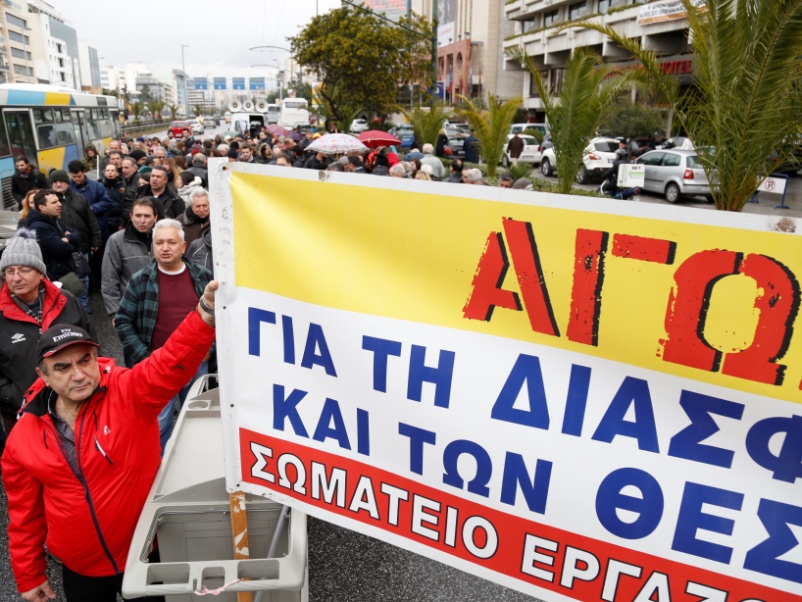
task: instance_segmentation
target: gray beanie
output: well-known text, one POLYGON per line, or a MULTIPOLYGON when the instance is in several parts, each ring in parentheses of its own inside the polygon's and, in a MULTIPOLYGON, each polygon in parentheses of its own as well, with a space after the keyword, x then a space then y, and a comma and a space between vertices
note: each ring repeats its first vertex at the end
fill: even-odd
POLYGON ((16 265, 32 267, 44 275, 47 271, 43 260, 41 251, 37 240, 35 231, 25 228, 20 228, 8 242, 0 259, 0 272, 4 271, 7 267, 16 265))

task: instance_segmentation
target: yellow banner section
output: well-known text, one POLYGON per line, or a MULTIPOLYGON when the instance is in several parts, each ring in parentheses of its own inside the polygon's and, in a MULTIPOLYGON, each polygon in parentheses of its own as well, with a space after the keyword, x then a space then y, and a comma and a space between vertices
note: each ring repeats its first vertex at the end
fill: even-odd
POLYGON ((376 188, 231 173, 237 285, 338 309, 465 330, 543 344, 785 400, 802 402, 802 333, 794 332, 799 306, 802 271, 802 236, 592 212, 601 199, 579 199, 576 210, 383 189, 380 178, 376 188))

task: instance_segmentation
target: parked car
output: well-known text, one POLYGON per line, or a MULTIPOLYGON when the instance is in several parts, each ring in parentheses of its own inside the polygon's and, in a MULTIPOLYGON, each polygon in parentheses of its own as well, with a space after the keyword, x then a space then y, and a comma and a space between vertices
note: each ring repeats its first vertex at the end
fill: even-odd
POLYGON ((465 152, 464 144, 468 136, 463 134, 454 134, 449 136, 444 150, 447 157, 452 159, 457 158, 464 158, 465 152))
POLYGON ((184 120, 177 120, 171 122, 168 127, 175 137, 180 137, 183 133, 184 129, 188 129, 192 130, 192 128, 188 121, 184 120))
POLYGON ((396 127, 390 132, 394 135, 401 141, 401 147, 406 148, 411 148, 414 144, 414 130, 412 126, 407 124, 403 124, 396 127))
POLYGON ((671 149, 649 151, 637 159, 635 163, 644 165, 645 179, 643 190, 664 194, 668 202, 675 203, 685 196, 705 196, 708 201, 712 201, 711 191, 708 179, 702 167, 697 151, 684 149, 671 149))
POLYGON ((199 120, 195 119, 189 119, 188 122, 191 128, 193 135, 202 135, 204 131, 204 126, 199 120))
MULTIPOLYGON (((576 182, 580 184, 586 183, 591 179, 602 179, 608 174, 616 157, 615 152, 619 147, 618 139, 600 137, 592 139, 584 151, 583 162, 575 178, 576 182)), ((543 148, 541 160, 541 173, 546 176, 551 176, 557 170, 556 155, 553 146, 549 148, 543 148)))
POLYGON ((510 126, 509 134, 511 135, 517 132, 521 133, 528 129, 539 131, 544 137, 551 131, 547 123, 515 123, 510 126))
MULTIPOLYGON (((542 155, 539 143, 535 137, 527 134, 519 134, 519 136, 524 142, 524 148, 518 160, 519 162, 535 164, 540 164, 542 155)), ((506 168, 510 165, 512 160, 508 149, 509 141, 513 138, 512 134, 508 136, 508 141, 504 147, 504 153, 502 157, 502 163, 506 168)))
POLYGON ((696 149, 693 143, 689 138, 682 136, 677 136, 666 140, 663 144, 656 146, 656 149, 661 150, 673 149, 692 150, 696 149))
POLYGON ((359 134, 369 129, 367 120, 357 118, 352 121, 349 128, 349 132, 353 134, 359 134))

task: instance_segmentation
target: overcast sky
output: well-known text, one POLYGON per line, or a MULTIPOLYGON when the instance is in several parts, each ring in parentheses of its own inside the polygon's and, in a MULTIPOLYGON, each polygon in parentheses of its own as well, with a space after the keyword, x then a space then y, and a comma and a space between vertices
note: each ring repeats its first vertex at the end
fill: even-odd
POLYGON ((174 0, 138 0, 134 2, 104 2, 96 0, 47 0, 76 28, 79 37, 85 39, 98 50, 101 66, 112 65, 122 67, 129 62, 142 62, 158 76, 167 78, 173 68, 181 68, 181 44, 190 45, 184 50, 186 70, 190 76, 230 76, 235 72, 257 64, 273 64, 277 58, 282 66, 289 53, 278 51, 265 52, 249 51, 251 47, 262 45, 288 46, 286 38, 297 33, 319 11, 323 13, 341 5, 340 0, 191 0, 187 2, 174 0))

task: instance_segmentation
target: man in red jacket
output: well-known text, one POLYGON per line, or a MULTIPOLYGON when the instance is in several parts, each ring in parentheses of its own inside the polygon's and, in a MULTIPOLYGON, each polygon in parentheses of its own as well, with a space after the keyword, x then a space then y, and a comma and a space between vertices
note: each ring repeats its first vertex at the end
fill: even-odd
POLYGON ((27 602, 43 602, 56 597, 45 575, 45 547, 63 563, 63 582, 67 601, 91 600, 115 602, 136 523, 160 463, 158 413, 194 375, 214 341, 214 294, 218 284, 214 281, 207 286, 197 305, 160 349, 132 369, 117 367, 111 359, 97 358, 97 346, 85 330, 68 324, 55 325, 40 335, 38 350, 40 379, 30 389, 20 419, 9 437, 2 461, 2 475, 8 498, 10 556, 18 589, 27 602))

